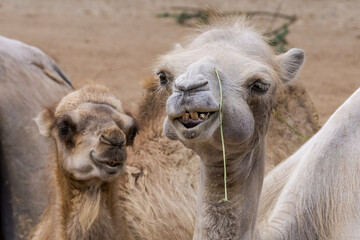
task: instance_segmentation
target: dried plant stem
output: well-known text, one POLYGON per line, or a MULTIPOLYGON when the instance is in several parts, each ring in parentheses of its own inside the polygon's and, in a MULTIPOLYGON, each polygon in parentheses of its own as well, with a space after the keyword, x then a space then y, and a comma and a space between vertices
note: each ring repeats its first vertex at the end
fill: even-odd
POLYGON ((221 81, 218 72, 216 68, 214 68, 216 74, 219 82, 220 94, 219 114, 220 130, 222 145, 223 158, 224 166, 224 190, 225 194, 224 199, 220 200, 223 201, 228 201, 227 190, 227 180, 226 161, 226 156, 224 140, 223 134, 222 117, 222 90, 221 81))
POLYGON ((283 123, 295 134, 301 138, 303 138, 303 139, 307 140, 311 137, 304 136, 297 130, 284 119, 284 118, 278 111, 274 110, 273 109, 273 113, 277 119, 278 119, 283 123))

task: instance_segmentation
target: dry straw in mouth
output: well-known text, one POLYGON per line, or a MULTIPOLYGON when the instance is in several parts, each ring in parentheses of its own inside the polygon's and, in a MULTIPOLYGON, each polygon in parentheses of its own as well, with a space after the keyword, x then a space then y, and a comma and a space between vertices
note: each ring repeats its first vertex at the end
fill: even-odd
POLYGON ((220 130, 222 145, 223 158, 224 166, 224 193, 225 195, 224 198, 219 202, 228 201, 227 192, 227 183, 226 164, 226 157, 224 141, 223 133, 222 118, 222 90, 221 81, 218 72, 216 68, 214 68, 214 70, 217 76, 219 83, 220 95, 219 114, 220 130))

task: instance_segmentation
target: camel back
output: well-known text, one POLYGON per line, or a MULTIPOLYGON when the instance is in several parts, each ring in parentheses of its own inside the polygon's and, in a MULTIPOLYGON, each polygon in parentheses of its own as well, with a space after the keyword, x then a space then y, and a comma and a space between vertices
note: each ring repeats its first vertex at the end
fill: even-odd
POLYGON ((48 201, 46 179, 46 158, 49 146, 45 139, 40 136, 33 119, 43 108, 56 103, 72 89, 70 82, 62 71, 53 60, 38 49, 8 38, 0 37, 0 130, 1 150, 0 154, 1 168, 1 239, 24 239, 33 226, 38 222, 39 217, 48 201))

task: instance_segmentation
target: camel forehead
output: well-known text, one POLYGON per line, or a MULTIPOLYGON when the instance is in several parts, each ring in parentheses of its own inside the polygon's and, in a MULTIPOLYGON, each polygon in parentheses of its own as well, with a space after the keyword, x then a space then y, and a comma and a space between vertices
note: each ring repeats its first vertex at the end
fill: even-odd
POLYGON ((160 60, 157 70, 166 70, 176 77, 184 73, 194 62, 203 61, 204 58, 211 58, 213 62, 224 70, 230 73, 232 71, 247 71, 250 69, 256 72, 257 68, 256 65, 261 65, 268 69, 276 69, 277 65, 274 52, 268 45, 261 36, 255 32, 248 29, 236 29, 231 28, 227 29, 216 29, 205 32, 196 37, 189 45, 179 49, 176 49, 165 55, 160 60), (250 68, 244 69, 243 65, 251 66, 250 68))
POLYGON ((196 48, 213 45, 222 47, 223 48, 228 48, 233 49, 244 55, 251 57, 255 55, 262 56, 268 55, 268 57, 272 57, 273 53, 271 49, 268 45, 263 36, 249 28, 239 28, 241 29, 233 28, 223 28, 218 29, 214 29, 204 32, 194 39, 192 43, 187 47, 192 48, 196 48))
POLYGON ((75 110, 72 111, 78 112, 79 115, 84 116, 101 116, 106 115, 110 116, 117 113, 119 114, 119 113, 115 108, 108 104, 104 103, 99 103, 87 102, 83 102, 85 103, 81 103, 75 110))
POLYGON ((90 125, 99 125, 114 121, 117 122, 122 122, 122 114, 114 108, 108 104, 100 103, 85 102, 80 104, 76 109, 66 112, 62 115, 66 115, 70 116, 72 121, 77 124, 79 128, 84 129, 90 125))
POLYGON ((217 28, 205 31, 195 36, 191 42, 186 46, 182 48, 177 48, 173 51, 178 52, 183 50, 187 50, 203 48, 209 48, 217 46, 224 49, 231 49, 250 57, 256 55, 262 56, 267 55, 271 58, 274 54, 273 51, 269 46, 266 40, 262 35, 255 31, 249 28, 225 27, 223 28, 217 28))
POLYGON ((112 106, 104 103, 98 103, 86 102, 81 104, 74 110, 70 111, 65 114, 71 117, 72 121, 77 124, 79 129, 84 129, 90 126, 101 127, 101 125, 110 123, 114 123, 121 128, 125 129, 132 125, 134 122, 133 118, 119 111, 112 106))
POLYGON ((55 116, 58 116, 65 112, 69 111, 74 110, 83 103, 97 103, 101 104, 103 103, 111 106, 115 108, 121 112, 123 112, 122 103, 112 94, 109 91, 106 87, 98 85, 89 85, 80 89, 69 94, 62 99, 58 105, 55 112, 55 116))

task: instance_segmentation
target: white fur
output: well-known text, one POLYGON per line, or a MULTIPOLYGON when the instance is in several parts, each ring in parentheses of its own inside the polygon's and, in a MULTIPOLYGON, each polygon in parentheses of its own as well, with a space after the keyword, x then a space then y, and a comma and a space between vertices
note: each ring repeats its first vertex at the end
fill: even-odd
POLYGON ((360 235, 358 235, 360 224, 360 146, 360 88, 330 117, 330 118, 320 131, 295 153, 273 171, 265 178, 260 207, 260 226, 265 229, 263 239, 358 239, 360 235), (280 191, 272 191, 271 188, 277 188, 280 184, 280 191))

